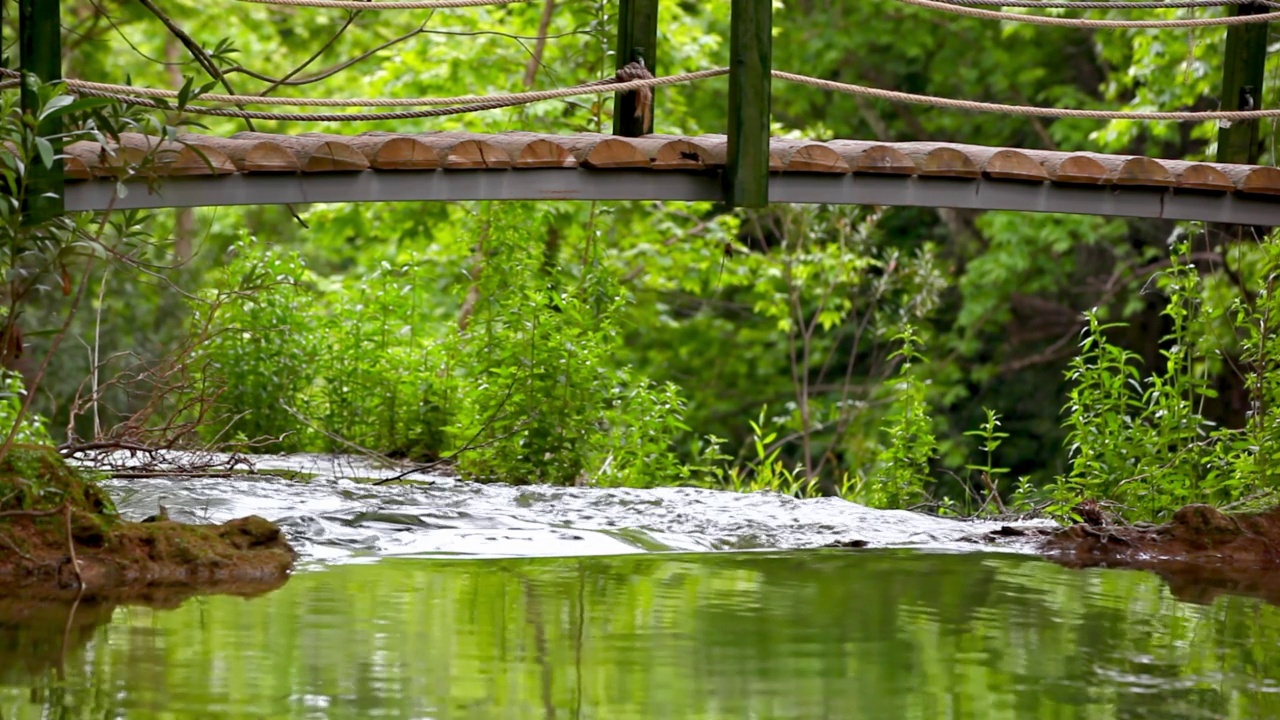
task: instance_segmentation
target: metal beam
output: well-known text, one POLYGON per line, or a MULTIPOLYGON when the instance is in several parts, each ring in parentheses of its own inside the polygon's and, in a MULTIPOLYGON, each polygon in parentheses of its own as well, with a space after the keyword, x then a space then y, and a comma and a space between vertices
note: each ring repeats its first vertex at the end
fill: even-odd
MULTIPOLYGON (((1261 109, 1269 23, 1253 23, 1231 26, 1227 30, 1220 104, 1220 109, 1226 111, 1261 109)), ((1217 162, 1248 164, 1256 164, 1261 150, 1259 139, 1259 120, 1248 120, 1219 125, 1217 162)), ((1232 10, 1232 15, 1250 15, 1272 12, 1271 8, 1260 4, 1236 5, 1232 10)))
POLYGON ((769 157, 771 98, 771 54, 772 0, 732 0, 727 161, 725 200, 732 207, 758 208, 767 205, 769 198, 769 157))
MULTIPOLYGON (((722 199, 721 179, 714 173, 643 170, 532 169, 504 171, 361 172, 305 175, 241 174, 218 177, 184 177, 164 179, 154 194, 142 183, 129 183, 129 193, 112 204, 116 183, 108 179, 68 183, 66 194, 68 210, 141 209, 176 207, 356 202, 515 200, 562 201, 566 200, 705 201, 722 199)), ((777 174, 770 182, 770 202, 942 207, 978 210, 1002 210, 1184 220, 1280 227, 1280 199, 1131 187, 1067 185, 994 180, 969 180, 898 176, 777 174)))
MULTIPOLYGON (((24 75, 33 74, 44 83, 61 79, 61 45, 60 0, 19 0, 18 14, 20 69, 24 75)), ((34 159, 29 159, 26 189, 27 194, 25 220, 30 223, 43 222, 63 212, 63 169, 61 160, 56 160, 52 169, 34 159)), ((21 106, 24 114, 36 113, 39 98, 23 82, 21 90, 21 106)), ((48 137, 61 134, 63 125, 60 118, 40 124, 37 131, 41 136, 48 137)), ((55 151, 61 151, 61 143, 54 142, 55 151)))
MULTIPOLYGON (((615 50, 616 69, 620 70, 630 62, 641 60, 652 74, 657 74, 657 37, 659 0, 621 0, 615 50)), ((628 92, 615 94, 614 135, 637 137, 653 133, 653 113, 654 105, 651 101, 648 113, 637 113, 638 92, 628 92)))

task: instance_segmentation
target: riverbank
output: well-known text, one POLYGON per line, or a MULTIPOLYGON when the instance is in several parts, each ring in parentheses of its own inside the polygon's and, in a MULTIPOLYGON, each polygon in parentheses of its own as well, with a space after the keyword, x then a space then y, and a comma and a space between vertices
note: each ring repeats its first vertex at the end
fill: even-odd
POLYGON ((1280 568, 1280 508, 1244 513, 1224 513, 1207 505, 1188 505, 1178 510, 1166 524, 1123 524, 1098 511, 1095 504, 1082 504, 1084 521, 1049 534, 1037 550, 1045 557, 1068 567, 1093 567, 1126 568, 1151 571, 1164 578, 1175 598, 1207 605, 1222 594, 1246 595, 1280 606, 1280 576, 1275 571, 1280 568))
POLYGON ((0 587, 27 597, 132 596, 161 593, 228 592, 247 595, 283 585, 297 557, 278 526, 255 515, 211 525, 186 524, 161 517, 148 522, 123 521, 107 493, 93 480, 68 466, 52 448, 16 445, 0 462, 0 587))

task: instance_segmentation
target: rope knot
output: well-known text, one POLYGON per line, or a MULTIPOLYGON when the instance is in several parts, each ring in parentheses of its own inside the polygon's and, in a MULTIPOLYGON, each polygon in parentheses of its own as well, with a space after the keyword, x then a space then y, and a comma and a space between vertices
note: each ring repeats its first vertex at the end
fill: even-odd
MULTIPOLYGON (((641 118, 643 127, 649 129, 652 119, 653 93, 652 88, 646 87, 633 91, 636 96, 636 106, 635 117, 641 118)), ((638 60, 627 64, 617 71, 614 80, 618 83, 622 83, 640 80, 654 79, 654 75, 647 69, 642 60, 638 60)))

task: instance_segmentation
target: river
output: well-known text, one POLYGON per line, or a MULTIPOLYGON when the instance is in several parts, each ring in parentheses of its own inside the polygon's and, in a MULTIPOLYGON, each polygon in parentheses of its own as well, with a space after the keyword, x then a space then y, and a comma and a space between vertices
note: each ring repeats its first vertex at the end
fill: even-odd
POLYGON ((253 512, 280 521, 303 555, 298 570, 282 589, 254 598, 215 596, 190 599, 176 608, 32 606, 0 600, 0 718, 41 718, 1280 718, 1280 611, 1244 597, 1218 597, 1210 606, 1180 602, 1155 575, 1134 571, 1065 569, 1008 545, 995 551, 972 538, 998 525, 953 522, 902 512, 874 511, 834 499, 802 501, 770 494, 742 495, 694 489, 618 490, 473 485, 444 477, 418 477, 414 486, 374 486, 362 481, 383 472, 353 461, 299 457, 259 461, 259 470, 305 470, 306 480, 265 478, 130 479, 110 483, 124 515, 139 517, 164 502, 175 519, 217 521, 253 512), (869 546, 858 550, 820 547, 853 539, 869 546))

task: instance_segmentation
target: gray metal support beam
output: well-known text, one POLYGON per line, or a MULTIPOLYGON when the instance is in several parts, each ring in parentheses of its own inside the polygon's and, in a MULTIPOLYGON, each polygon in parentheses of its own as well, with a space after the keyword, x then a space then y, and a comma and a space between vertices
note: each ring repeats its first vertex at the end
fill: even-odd
MULTIPOLYGON (((504 171, 471 171, 375 172, 296 175, 258 174, 164 179, 154 195, 143 183, 131 183, 128 194, 114 203, 116 209, 342 202, 512 200, 563 201, 567 200, 710 201, 723 198, 721 178, 713 173, 645 170, 532 169, 504 171)), ((1003 210, 1185 220, 1280 227, 1280 199, 1143 188, 874 175, 777 174, 771 179, 769 201, 780 203, 814 203, 936 207, 982 210, 1003 210)), ((117 185, 110 179, 68 183, 66 194, 68 210, 104 210, 110 205, 117 185)))

